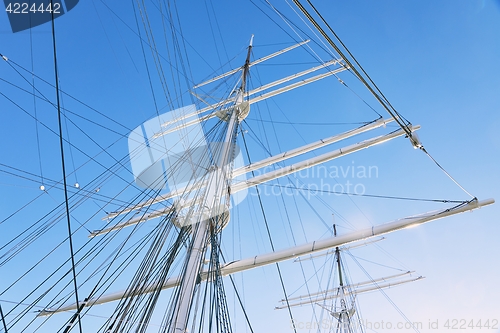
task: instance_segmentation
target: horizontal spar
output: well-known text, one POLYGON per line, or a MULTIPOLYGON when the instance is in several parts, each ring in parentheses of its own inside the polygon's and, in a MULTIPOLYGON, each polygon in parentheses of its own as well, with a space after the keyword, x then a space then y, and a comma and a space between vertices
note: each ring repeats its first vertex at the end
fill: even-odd
MULTIPOLYGON (((337 64, 340 61, 333 59, 320 65, 292 75, 286 77, 272 82, 251 90, 248 93, 248 95, 253 95, 257 93, 261 92, 286 82, 291 81, 300 77, 325 68, 328 68, 328 66, 337 64)), ((341 66, 343 67, 333 70, 337 73, 349 69, 345 66, 341 66)))
MULTIPOLYGON (((293 164, 252 178, 235 184, 231 186, 231 193, 233 193, 282 177, 326 162, 351 153, 382 143, 400 136, 406 135, 405 131, 401 129, 392 133, 367 140, 317 156, 310 159, 293 164)), ((417 125, 411 128, 412 131, 418 130, 421 127, 417 125)))
POLYGON ((331 71, 308 78, 301 80, 300 81, 286 86, 255 97, 248 100, 250 104, 256 103, 261 101, 283 93, 300 87, 336 74, 347 69, 343 67, 331 71))
POLYGON ((475 199, 467 203, 455 207, 414 216, 405 218, 384 224, 352 232, 347 234, 329 238, 267 254, 260 255, 226 264, 221 269, 221 274, 226 275, 290 259, 344 245, 352 242, 386 234, 402 229, 415 226, 435 220, 480 208, 494 203, 494 199, 489 199, 481 201, 475 199))
MULTIPOLYGON (((159 203, 173 198, 193 191, 202 188, 206 186, 206 182, 199 182, 192 185, 181 188, 177 190, 172 191, 163 195, 159 195, 153 199, 147 200, 128 208, 119 211, 113 212, 109 214, 102 218, 102 220, 106 220, 117 216, 123 214, 136 210, 142 209, 142 208, 151 206, 153 204, 159 203)), ((153 214, 154 212, 149 213, 153 214)))
MULTIPOLYGON (((379 285, 362 288, 352 290, 351 292, 347 292, 342 295, 360 294, 372 291, 394 287, 403 284, 420 280, 424 278, 422 275, 418 277, 404 280, 390 283, 380 284, 379 285)), ((341 297, 341 294, 332 294, 326 296, 320 297, 286 305, 275 307, 275 309, 286 309, 284 308, 299 306, 313 303, 320 302, 327 300, 341 297)))
POLYGON ((346 132, 323 139, 288 151, 284 152, 278 154, 236 169, 233 172, 233 177, 248 173, 267 166, 284 161, 284 160, 298 156, 329 145, 362 133, 384 126, 395 119, 382 119, 382 118, 373 122, 346 132))
MULTIPOLYGON (((366 246, 386 239, 385 237, 381 237, 373 240, 369 240, 361 243, 352 244, 348 246, 343 246, 339 248, 340 252, 353 249, 360 247, 366 246)), ((309 256, 302 258, 300 257, 294 260, 294 262, 299 262, 311 260, 315 258, 316 258, 328 255, 335 253, 335 250, 332 249, 332 250, 319 254, 313 256, 309 256)))
MULTIPOLYGON (((150 286, 145 288, 139 293, 132 293, 124 291, 115 292, 91 299, 86 302, 85 307, 97 305, 119 300, 125 297, 131 297, 150 293, 156 290, 157 286, 150 286)), ((61 312, 69 311, 73 311, 77 309, 76 303, 68 305, 53 309, 49 308, 43 310, 39 312, 38 316, 46 316, 61 312)), ((178 278, 170 278, 166 280, 161 289, 166 289, 174 287, 180 284, 181 280, 177 277, 178 278)), ((80 301, 79 303, 80 305, 84 302, 80 301)))
MULTIPOLYGON (((388 280, 391 280, 415 273, 415 271, 406 271, 406 272, 394 275, 379 278, 353 284, 345 285, 343 288, 347 290, 352 289, 356 289, 362 286, 371 284, 375 284, 379 282, 388 282, 388 280)), ((294 297, 290 297, 286 299, 281 299, 280 302, 295 301, 300 300, 309 300, 313 297, 338 291, 338 287, 336 288, 322 291, 294 297)))
MULTIPOLYGON (((249 66, 252 66, 260 63, 287 52, 310 42, 310 40, 306 40, 299 43, 286 48, 261 58, 254 61, 250 62, 249 66)), ((213 78, 197 85, 193 88, 197 88, 216 81, 222 78, 226 77, 235 73, 241 70, 242 70, 243 67, 239 67, 230 71, 213 78)))
POLYGON ((162 210, 158 210, 148 213, 143 214, 144 216, 133 218, 125 222, 119 223, 110 227, 103 229, 99 230, 95 230, 90 233, 88 237, 91 238, 105 234, 114 231, 120 230, 124 228, 144 222, 148 221, 148 220, 167 215, 171 212, 173 207, 169 206, 162 210))
MULTIPOLYGON (((336 236, 274 252, 255 256, 225 264, 221 268, 219 273, 223 276, 264 266, 329 249, 372 237, 390 233, 399 230, 419 225, 446 217, 477 209, 494 203, 495 199, 490 199, 479 201, 475 199, 471 201, 451 208, 422 214, 401 219, 395 221, 349 233, 344 235, 336 236)), ((119 300, 126 296, 126 292, 116 292, 91 299, 87 302, 88 306, 119 300)), ((64 311, 72 311, 77 309, 76 303, 56 309, 47 309, 40 312, 42 316, 64 311)), ((161 289, 167 289, 178 285, 181 280, 180 276, 168 279, 161 289)), ((146 288, 142 293, 134 293, 129 296, 135 296, 153 292, 156 287, 151 286, 146 288)), ((200 277, 201 281, 206 280, 210 272, 203 272, 200 277)))

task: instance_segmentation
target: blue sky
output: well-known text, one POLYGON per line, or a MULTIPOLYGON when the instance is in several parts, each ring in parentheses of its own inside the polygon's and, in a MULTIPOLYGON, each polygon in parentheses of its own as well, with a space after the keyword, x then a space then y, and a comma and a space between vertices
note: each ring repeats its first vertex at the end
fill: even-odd
MULTIPOLYGON (((491 0, 449 1, 364 2, 318 3, 317 7, 395 108, 414 124, 422 125, 419 135, 426 149, 460 184, 479 199, 498 198, 500 135, 499 97, 500 85, 500 2, 491 0)), ((66 151, 70 185, 79 182, 83 188, 104 169, 96 162, 87 163, 88 157, 100 153, 95 160, 108 167, 127 154, 126 137, 131 130, 157 114, 151 90, 131 5, 116 2, 82 1, 72 11, 56 20, 58 56, 61 89, 105 115, 100 115, 67 96, 63 96, 64 106, 73 112, 65 123, 65 135, 76 146, 66 151)), ((410 320, 425 323, 421 332, 434 332, 426 326, 429 320, 444 323, 447 319, 498 320, 498 243, 497 204, 477 211, 392 234, 378 247, 359 250, 358 256, 390 266, 403 266, 426 276, 425 280, 387 291, 388 295, 410 320)), ((263 9, 277 24, 262 14, 263 2, 214 3, 199 1, 177 4, 184 40, 179 40, 179 48, 189 61, 185 72, 178 66, 173 71, 166 61, 175 62, 171 39, 166 50, 161 19, 152 13, 151 18, 170 92, 170 106, 179 107, 194 101, 187 88, 225 70, 241 66, 250 35, 255 34, 253 57, 259 58, 294 43, 298 37, 268 9, 263 9), (182 91, 182 99, 171 98, 177 91, 182 91)), ((365 102, 387 117, 366 90, 349 75, 342 75, 352 92, 331 78, 277 97, 275 102, 263 102, 253 106, 247 121, 248 143, 254 160, 268 156, 255 139, 256 135, 273 154, 347 130, 357 125, 336 125, 332 123, 370 121, 378 117, 365 102), (267 120, 297 124, 272 123, 267 120)), ((0 129, 2 173, 0 177, 0 214, 2 220, 37 196, 41 196, 27 209, 0 225, 1 243, 62 201, 62 192, 56 188, 42 195, 38 184, 6 173, 14 168, 55 180, 61 179, 57 137, 39 124, 38 140, 34 120, 5 97, 0 95, 1 122, 0 129)), ((326 168, 377 167, 377 174, 370 177, 342 176, 335 179, 304 173, 302 181, 313 184, 361 184, 368 194, 463 200, 469 198, 421 152, 413 150, 408 140, 401 138, 329 163, 326 168)), ((293 214, 290 222, 295 230, 307 225, 311 236, 325 237, 326 231, 319 217, 330 223, 334 213, 342 232, 381 223, 444 206, 393 200, 326 195, 310 200, 319 215, 314 214, 303 198, 297 201, 302 215, 293 214)), ((36 74, 50 82, 54 82, 50 25, 33 28, 31 49, 29 32, 11 34, 6 14, 0 17, 0 53, 28 70, 32 60, 36 74)), ((257 331, 273 329, 285 332, 288 313, 271 310, 282 296, 275 267, 254 270, 240 280, 257 331), (258 302, 249 296, 258 293, 258 302)), ((234 210, 232 222, 227 228, 227 255, 232 258, 270 251, 269 244, 261 231, 262 223, 254 196, 234 210), (248 236, 238 239, 238 232, 248 236), (240 249, 238 243, 248 247, 240 249)), ((250 85, 254 87, 318 64, 307 49, 298 49, 252 69, 250 85)), ((0 68, 0 91, 33 116, 34 111, 33 97, 7 83, 12 83, 31 91, 30 85, 3 61, 0 68)), ((294 206, 292 198, 280 202, 270 195, 265 204, 276 246, 282 248, 293 244, 283 204, 294 206)), ((358 300, 366 320, 398 322, 403 320, 382 294, 359 296, 358 300)), ((169 108, 148 47, 144 45, 158 112, 166 112, 169 108)), ((57 116, 53 108, 39 99, 36 103, 37 118, 51 129, 57 130, 57 116)), ((103 184, 101 193, 111 196, 133 178, 128 164, 117 173, 122 179, 103 184)), ((50 241, 35 243, 33 248, 42 252, 64 237, 64 225, 57 225, 47 237, 50 241)), ((302 284, 302 278, 293 275, 298 265, 286 262, 283 266, 286 284, 291 291, 302 284)), ((85 221, 101 203, 88 202, 74 212, 75 221, 85 221)), ((275 2, 277 6, 302 29, 307 30, 285 2, 275 2)), ((36 88, 54 102, 54 89, 36 79, 36 88)), ((0 286, 16 276, 4 266, 0 278, 0 286)), ((389 273, 375 265, 365 264, 373 277, 389 273)), ((89 222, 88 229, 100 229, 102 212, 89 222)), ((82 229, 76 233, 75 243, 82 245, 88 232, 82 229)), ((310 313, 302 309, 294 313, 304 321, 310 320, 310 313)), ((353 278, 366 279, 351 262, 353 278)), ((119 198, 125 200, 135 193, 128 188, 119 198)), ((156 13, 152 2, 147 2, 149 12, 156 13)), ((67 248, 61 248, 57 256, 67 255, 67 248)), ((296 233, 297 241, 304 241, 301 231, 296 233)), ((320 58, 327 60, 326 52, 318 51, 320 58)), ((20 294, 5 295, 10 301, 20 294)), ((29 261, 31 256, 23 252, 22 257, 29 261)), ((485 331, 467 328, 466 332, 485 331)), ((344 144, 357 143, 357 138, 344 144)), ((200 93, 211 94, 208 88, 200 93)))

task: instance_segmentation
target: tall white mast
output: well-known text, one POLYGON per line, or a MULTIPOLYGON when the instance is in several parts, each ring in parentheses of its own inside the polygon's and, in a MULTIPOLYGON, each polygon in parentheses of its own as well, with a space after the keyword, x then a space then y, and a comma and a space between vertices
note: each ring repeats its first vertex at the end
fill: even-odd
POLYGON ((253 39, 252 34, 242 75, 241 86, 235 91, 236 95, 236 103, 234 107, 229 109, 225 120, 229 118, 227 130, 219 159, 212 167, 212 171, 209 177, 208 184, 204 196, 201 208, 204 214, 199 214, 197 223, 192 226, 193 235, 190 250, 187 256, 187 262, 184 277, 181 283, 179 297, 174 309, 173 316, 173 320, 169 330, 170 333, 182 333, 186 332, 191 308, 195 294, 196 285, 199 280, 200 272, 204 256, 209 233, 211 227, 217 229, 217 225, 224 224, 224 211, 215 216, 214 211, 219 212, 219 207, 225 204, 229 205, 229 193, 228 189, 231 181, 231 167, 229 162, 232 150, 234 149, 234 140, 237 126, 239 122, 239 116, 245 107, 244 102, 244 94, 246 90, 246 81, 250 65, 250 58, 253 39), (204 218, 208 216, 208 220, 204 218))

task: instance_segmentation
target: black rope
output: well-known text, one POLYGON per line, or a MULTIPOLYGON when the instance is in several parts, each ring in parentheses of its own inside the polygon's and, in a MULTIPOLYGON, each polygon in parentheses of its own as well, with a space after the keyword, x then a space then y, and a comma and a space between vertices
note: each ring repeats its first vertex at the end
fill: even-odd
POLYGON ((212 277, 214 286, 212 291, 214 294, 214 301, 212 305, 215 309, 215 313, 217 332, 232 332, 227 301, 225 294, 222 276, 220 273, 220 259, 219 257, 221 253, 220 248, 220 233, 217 233, 217 224, 223 219, 222 214, 214 218, 215 227, 210 228, 211 254, 211 270, 210 274, 212 277))
POLYGON ((469 192, 444 169, 428 152, 423 146, 421 149, 438 167, 438 168, 444 172, 446 176, 447 176, 461 189, 473 199, 477 198, 474 196, 469 192))
MULTIPOLYGON (((239 303, 246 320, 249 328, 252 333, 254 333, 253 329, 250 322, 247 312, 245 310, 243 302, 239 293, 237 289, 237 287, 232 276, 233 275, 229 275, 230 280, 232 284, 239 303)), ((221 256, 222 254, 222 252, 221 251, 221 256)), ((224 257, 222 256, 223 258, 224 260, 224 257)))
MULTIPOLYGON (((285 212, 286 218, 292 239, 295 246, 297 245, 293 229, 291 224, 290 215, 288 211, 287 205, 286 205, 284 196, 281 197, 282 204, 285 212)), ((279 151, 283 151, 280 146, 279 140, 275 126, 275 123, 273 119, 272 114, 267 107, 271 121, 271 125, 273 129, 273 133, 275 137, 276 143, 277 141, 279 151)), ((307 282, 307 278, 305 274, 303 263, 299 262, 300 267, 303 278, 304 279, 306 288, 308 293, 310 293, 309 286, 307 282)), ((302 231, 304 231, 304 227, 302 221, 300 217, 299 209, 295 197, 293 197, 293 201, 298 214, 300 223, 301 223, 302 231)), ((317 316, 314 305, 312 307, 312 311, 314 319, 319 323, 317 316)), ((312 264, 314 271, 318 272, 315 264, 313 260, 312 264)), ((276 179, 277 182, 280 186, 280 179, 276 179)), ((288 121, 289 120, 285 113, 283 113, 288 121)), ((276 169, 278 165, 274 165, 274 169, 276 169)), ((305 231, 303 236, 306 236, 305 231)), ((291 123, 293 127, 293 123, 289 122, 291 123)))
MULTIPOLYGON (((68 123, 68 118, 64 113, 64 125, 66 129, 67 141, 69 144, 69 152, 71 164, 73 171, 71 174, 74 174, 75 178, 75 187, 79 189, 79 186, 75 162, 73 152, 71 141, 69 128, 68 123)), ((64 100, 63 93, 60 97, 61 99, 61 108, 65 113, 64 100)))
POLYGON ((316 193, 323 193, 344 195, 353 196, 360 196, 377 198, 392 199, 400 200, 417 201, 435 202, 444 203, 465 203, 469 201, 464 200, 457 200, 435 199, 414 198, 408 197, 404 197, 381 195, 363 194, 338 191, 322 190, 318 189, 314 189, 307 187, 299 187, 291 185, 271 184, 262 183, 257 183, 254 185, 262 185, 267 186, 284 188, 288 188, 301 191, 306 191, 316 193))
MULTIPOLYGON (((45 98, 40 97, 35 94, 35 97, 42 99, 51 104, 50 100, 46 99, 44 95, 33 85, 13 66, 15 66, 21 69, 54 89, 56 86, 41 77, 30 71, 14 61, 8 57, 8 61, 5 59, 8 65, 17 73, 37 92, 45 98)), ((110 121, 124 128, 128 132, 133 131, 121 123, 117 121, 96 109, 87 104, 74 96, 65 91, 60 88, 60 92, 93 111, 110 121)), ((4 79, 0 78, 3 81, 9 84, 30 94, 34 94, 4 79)), ((0 57, 4 57, 0 52, 0 57)), ((65 109, 66 112, 70 110, 65 109)))
MULTIPOLYGON (((18 168, 1 163, 0 162, 0 167, 3 167, 11 169, 23 174, 31 176, 32 178, 4 170, 0 170, 0 172, 4 173, 23 179, 33 182, 39 183, 41 176, 18 168)), ((101 193, 97 193, 93 190, 88 190, 84 188, 80 188, 78 192, 82 192, 87 194, 92 193, 96 194, 93 195, 100 198, 92 198, 95 200, 104 202, 113 201, 119 202, 123 204, 127 204, 130 202, 116 198, 110 197, 101 193)), ((55 188, 60 189, 59 186, 61 182, 47 177, 42 178, 54 185, 50 185, 55 188)), ((0 224, 4 222, 6 220, 0 220, 0 224)))
POLYGON ((351 257, 353 260, 369 279, 378 289, 378 290, 387 300, 395 309, 407 323, 410 323, 412 328, 415 332, 419 333, 419 331, 417 328, 403 312, 392 300, 383 289, 383 288, 379 287, 378 283, 375 282, 373 278, 367 271, 356 259, 351 253, 347 252, 351 257))
MULTIPOLYGON (((137 33, 139 37, 140 41, 141 49, 144 62, 148 79, 150 89, 152 96, 153 101, 157 115, 159 115, 159 111, 157 103, 157 101, 152 82, 149 68, 144 49, 144 45, 143 39, 140 32, 139 24, 137 19, 137 15, 135 6, 132 3, 132 6, 134 10, 134 16, 136 24, 137 29, 137 33)), ((152 48, 151 44, 149 48, 152 48)), ((144 24, 144 20, 143 18, 143 22, 144 24)))
MULTIPOLYGON (((40 144, 38 124, 37 117, 37 109, 35 89, 35 77, 36 76, 32 75, 33 97, 33 102, 35 122, 35 126, 37 146, 38 158, 41 177, 42 186, 44 185, 44 181, 42 164, 41 155, 40 144)), ((32 29, 30 29, 30 44, 31 66, 31 72, 34 72, 33 45, 32 33, 32 29)), ((31 15, 29 15, 30 19, 31 21, 31 15)))
MULTIPOLYGON (((291 321, 293 328, 295 333, 297 333, 297 329, 295 324, 289 303, 287 294, 286 290, 280 269, 279 265, 277 262, 276 265, 280 281, 283 291, 291 321)), ((273 253, 275 251, 267 220, 264 209, 259 190, 256 184, 255 188, 257 192, 258 197, 261 210, 265 224, 267 233, 273 253)), ((241 132, 247 156, 250 164, 251 162, 248 149, 245 138, 243 132, 241 132)), ((252 176, 254 176, 254 172, 252 170, 252 176)))
MULTIPOLYGON (((125 181, 127 181, 121 177, 122 176, 116 174, 109 168, 103 165, 92 157, 87 154, 77 147, 74 147, 77 149, 83 154, 100 165, 108 171, 110 171, 121 179, 125 181)), ((30 116, 33 117, 25 110, 9 98, 4 94, 0 92, 0 94, 10 101, 24 112, 30 116)), ((44 126, 50 131, 57 135, 57 133, 51 129, 46 125, 42 123, 40 123, 44 126)), ((102 149, 101 152, 104 152, 109 155, 108 149, 104 149, 96 143, 96 145, 97 145, 102 149)), ((88 137, 88 134, 83 131, 82 132, 88 137)), ((118 164, 123 165, 122 163, 118 161, 118 164)), ((95 143, 93 139, 91 137, 90 139, 95 143)), ((73 124, 79 128, 74 122, 73 124)), ((70 143, 65 140, 68 144, 72 144, 70 143)), ((114 143, 109 146, 109 147, 113 145, 114 143)), ((44 95, 40 93, 42 96, 44 95)), ((47 98, 44 99, 48 100, 47 98)), ((54 107, 56 107, 55 104, 54 107)))
MULTIPOLYGON (((318 47, 334 57, 336 57, 332 52, 321 44, 316 41, 307 33, 301 28, 288 18, 267 0, 264 1, 271 9, 275 11, 282 20, 291 27, 293 27, 299 31, 309 39, 313 41, 318 47)), ((335 76, 339 82, 344 85, 348 89, 374 112, 380 117, 382 117, 380 113, 371 106, 362 98, 357 94, 349 87, 336 75, 335 76)), ((282 30, 290 37, 297 42, 299 42, 288 32, 282 27, 266 13, 255 3, 253 1, 249 1, 253 4, 264 14, 276 25, 282 30)), ((316 55, 312 52, 305 48, 304 49, 320 62, 323 63, 323 61, 316 55)), ((269 64, 263 64, 263 66, 269 66, 269 64)), ((275 64, 278 65, 289 65, 287 64, 275 64)), ((299 34, 295 31, 294 31, 297 35, 299 34)))
POLYGON ((394 119, 398 124, 406 133, 412 142, 416 143, 412 136, 412 132, 409 126, 409 122, 400 115, 392 106, 374 83, 366 73, 341 41, 330 26, 312 4, 309 0, 306 0, 327 27, 328 27, 330 31, 340 43, 372 84, 372 85, 369 84, 357 69, 349 60, 340 49, 305 8, 298 0, 292 0, 296 5, 315 27, 346 63, 354 73, 356 76, 366 87, 384 108, 394 119))
POLYGON ((371 123, 371 121, 363 122, 319 122, 321 123, 315 122, 291 122, 268 120, 251 118, 247 118, 244 120, 251 120, 255 121, 271 123, 276 124, 297 125, 302 125, 321 126, 342 125, 365 125, 371 123))
POLYGON ((5 333, 7 333, 8 332, 6 323, 4 315, 2 310, 1 303, 0 305, 0 315, 2 319, 2 323, 3 323, 5 333))
MULTIPOLYGON (((65 205, 67 220, 68 236, 71 258, 72 270, 76 303, 78 304, 79 301, 74 256, 71 227, 69 207, 69 201, 67 187, 64 153, 64 147, 62 123, 59 89, 59 83, 57 63, 56 40, 55 32, 54 11, 51 12, 52 33, 54 64, 55 79, 56 93, 58 116, 59 138, 63 179, 64 192, 65 196, 65 205)), ((79 314, 80 310, 77 312, 78 318, 73 318, 78 320, 79 332, 82 333, 82 327, 79 314)), ((51 0, 51 5, 53 8, 53 0, 51 0)), ((67 331, 72 328, 70 326, 67 331)))

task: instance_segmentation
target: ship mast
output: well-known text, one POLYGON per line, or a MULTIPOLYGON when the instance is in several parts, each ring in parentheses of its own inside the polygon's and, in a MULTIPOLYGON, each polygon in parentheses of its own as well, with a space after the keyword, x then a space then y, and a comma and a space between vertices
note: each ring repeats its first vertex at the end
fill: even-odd
POLYGON ((202 206, 203 214, 199 214, 199 221, 191 227, 193 235, 190 250, 187 256, 186 269, 184 273, 184 278, 181 283, 179 297, 174 309, 172 324, 169 329, 169 333, 182 333, 187 332, 187 327, 189 319, 190 311, 196 292, 196 285, 200 280, 200 274, 211 227, 216 230, 227 222, 222 220, 228 218, 224 213, 213 216, 215 212, 219 212, 219 208, 222 204, 226 204, 226 209, 229 209, 229 186, 231 182, 231 163, 229 163, 234 147, 234 141, 237 127, 239 123, 239 116, 245 107, 244 96, 246 89, 246 83, 249 71, 251 53, 253 41, 253 34, 250 41, 246 60, 243 68, 240 88, 235 89, 232 94, 236 93, 235 102, 235 107, 227 109, 227 113, 223 119, 228 121, 228 125, 224 141, 222 145, 222 151, 217 162, 212 165, 212 171, 209 176, 208 185, 204 194, 203 202, 202 206), (210 218, 204 219, 205 215, 210 218))
MULTIPOLYGON (((152 136, 151 140, 216 117, 228 124, 226 129, 221 128, 224 141, 209 147, 212 164, 203 168, 209 170, 205 176, 194 184, 174 189, 170 192, 108 214, 104 219, 112 219, 178 197, 174 203, 129 219, 106 228, 91 233, 90 237, 102 235, 170 214, 173 223, 187 233, 191 232, 191 239, 183 265, 183 270, 179 276, 171 276, 160 285, 151 284, 133 293, 123 291, 106 294, 91 298, 82 305, 86 307, 172 288, 177 288, 171 308, 168 333, 182 333, 186 331, 197 290, 201 281, 213 282, 212 273, 220 277, 334 248, 339 259, 342 246, 353 242, 385 234, 479 208, 494 203, 493 199, 481 201, 474 199, 449 208, 413 216, 338 236, 322 239, 288 248, 237 260, 206 270, 202 269, 211 236, 221 230, 229 220, 230 195, 249 188, 347 155, 407 134, 403 129, 346 146, 289 165, 283 166, 245 180, 235 180, 237 176, 296 157, 354 136, 386 125, 393 119, 380 119, 374 122, 264 159, 233 170, 232 157, 234 153, 238 125, 248 115, 251 104, 319 80, 349 68, 341 59, 328 61, 324 64, 248 91, 247 82, 251 66, 293 49, 308 42, 306 41, 250 62, 253 40, 252 35, 244 65, 198 85, 199 87, 242 70, 240 81, 235 84, 227 99, 161 124, 161 130, 152 136), (327 73, 305 78, 280 88, 274 87, 299 78, 322 68, 327 69, 327 73), (262 94, 252 98, 252 93, 270 90, 262 94), (211 112, 198 118, 205 110, 211 112), (181 216, 184 211, 189 211, 185 217, 181 216), (328 68, 337 64, 339 68, 328 68), (197 116, 193 121, 187 119, 197 116)), ((357 288, 368 283, 351 284, 341 275, 342 295, 322 292, 306 297, 299 297, 295 303, 287 303, 287 307, 322 302, 328 299, 348 298, 353 292, 357 294, 417 280, 422 277, 390 283, 378 284, 362 288, 357 288)), ((52 309, 47 308, 40 312, 41 316, 78 309, 80 302, 52 309)), ((411 131, 417 130, 420 126, 412 126, 411 131)), ((217 244, 212 244, 212 250, 216 249, 217 244)))
MULTIPOLYGON (((335 249, 335 259, 337 263, 339 276, 339 280, 340 312, 335 312, 331 311, 332 316, 336 318, 338 322, 337 326, 341 331, 352 332, 351 327, 351 317, 354 312, 354 303, 352 308, 348 310, 346 303, 346 296, 344 284, 343 280, 341 260, 339 247, 337 246, 335 249)), ((334 232, 334 236, 337 236, 336 224, 333 225, 334 232)))

